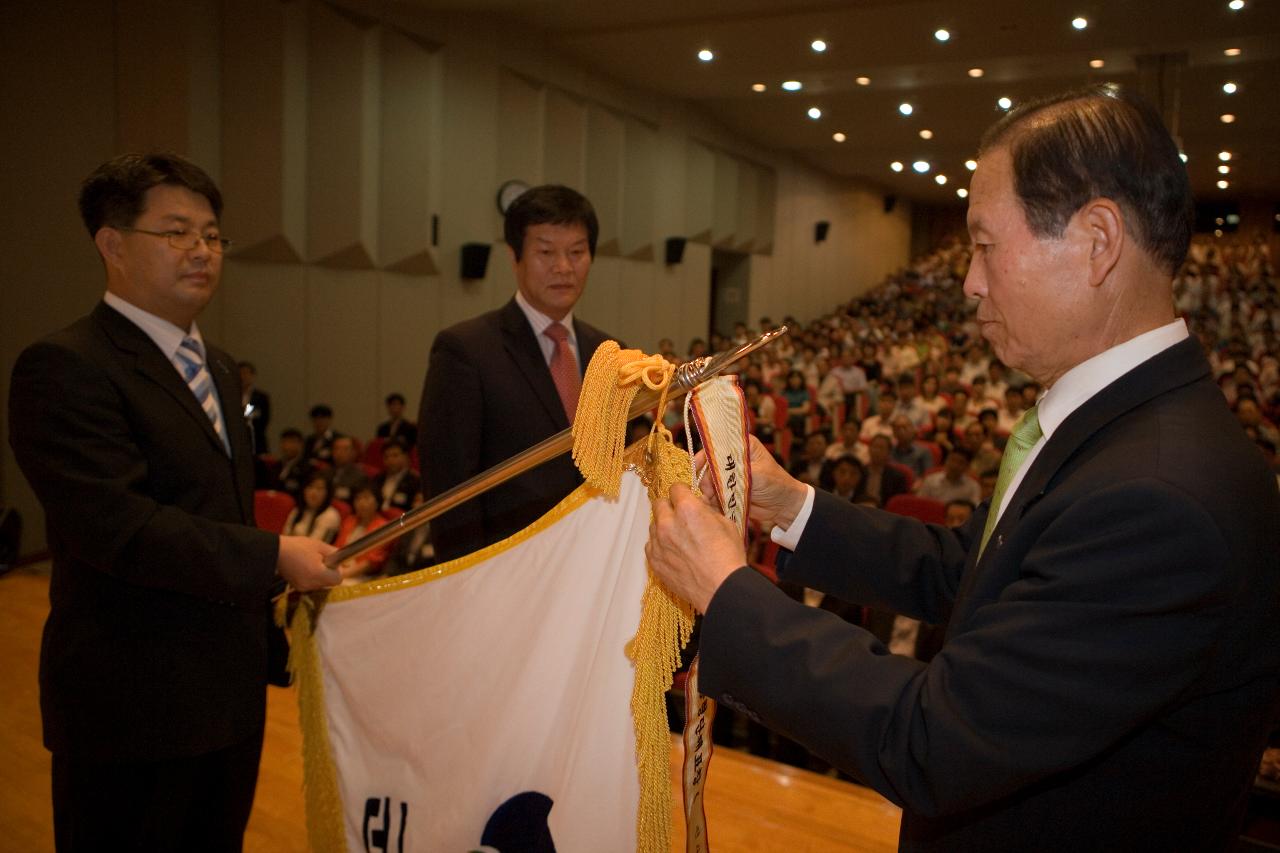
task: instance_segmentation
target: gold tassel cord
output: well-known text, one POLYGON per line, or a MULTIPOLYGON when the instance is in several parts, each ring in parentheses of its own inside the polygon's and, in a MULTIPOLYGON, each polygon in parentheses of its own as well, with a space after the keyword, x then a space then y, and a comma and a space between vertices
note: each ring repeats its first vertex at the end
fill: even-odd
MULTIPOLYGON (((618 493, 623 469, 630 466, 641 473, 651 500, 666 499, 673 483, 692 484, 689 453, 676 446, 662 421, 674 368, 660 356, 644 356, 639 350, 622 350, 611 340, 598 348, 584 379, 575 416, 573 458, 587 482, 611 497, 618 493), (625 451, 627 417, 632 400, 642 384, 650 390, 661 391, 654 426, 646 443, 625 451)), ((636 737, 637 766, 640 782, 636 848, 639 853, 665 853, 669 850, 671 797, 669 759, 670 742, 664 698, 693 628, 692 606, 672 595, 649 570, 639 626, 628 651, 636 669, 631 704, 636 737)))

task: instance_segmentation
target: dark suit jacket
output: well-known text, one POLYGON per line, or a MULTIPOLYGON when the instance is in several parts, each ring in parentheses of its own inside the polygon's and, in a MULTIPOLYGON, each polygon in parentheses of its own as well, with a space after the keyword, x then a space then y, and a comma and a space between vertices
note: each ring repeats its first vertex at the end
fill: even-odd
MULTIPOLYGON (((254 387, 250 392, 249 403, 253 408, 252 412, 247 419, 251 426, 254 453, 260 454, 269 452, 269 444, 268 433, 271 409, 269 394, 254 387)), ((243 416, 243 409, 237 413, 243 416)), ((236 401, 241 398, 237 396, 236 401)))
POLYGON ((929 665, 892 655, 870 634, 812 608, 797 607, 755 572, 738 570, 719 588, 708 609, 701 636, 702 682, 708 694, 757 716, 903 806, 902 849, 947 851, 1222 850, 1231 848, 1258 756, 1280 710, 1280 508, 1275 480, 1230 413, 1193 338, 1152 358, 1109 386, 1070 415, 1041 450, 978 561, 976 544, 986 520, 986 504, 957 532, 841 502, 819 492, 802 540, 783 571, 786 579, 930 622, 949 621, 945 644, 929 665))
POLYGON ((18 463, 43 504, 53 559, 50 614, 44 632, 39 673, 45 745, 55 753, 109 760, 155 760, 200 754, 238 743, 262 732, 268 668, 269 596, 275 581, 278 538, 253 527, 253 470, 249 429, 236 412, 240 398, 236 362, 212 345, 206 349, 209 369, 221 399, 232 449, 231 459, 185 381, 146 334, 119 313, 101 302, 89 316, 24 350, 14 367, 10 401, 10 438, 18 463))
MULTIPOLYGON (((504 307, 440 331, 433 344, 423 392, 419 420, 420 458, 430 498, 570 426, 543 355, 528 320, 513 297, 504 307)), ((568 453, 501 485, 430 522, 437 560, 453 559, 497 541, 529 525, 583 482, 568 453)), ((583 371, 599 345, 610 336, 575 318, 574 327, 583 371)))
POLYGON ((378 425, 376 432, 377 437, 386 439, 398 437, 403 439, 410 447, 416 447, 418 442, 418 428, 415 423, 402 418, 395 426, 395 430, 393 433, 391 420, 378 425))

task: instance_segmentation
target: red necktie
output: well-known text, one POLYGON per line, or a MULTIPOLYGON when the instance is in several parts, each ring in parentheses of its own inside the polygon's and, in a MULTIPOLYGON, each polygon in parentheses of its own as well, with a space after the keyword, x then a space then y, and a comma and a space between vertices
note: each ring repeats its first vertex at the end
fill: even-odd
POLYGON ((550 371, 570 425, 574 422, 581 383, 581 378, 576 357, 568 341, 568 329, 560 323, 556 322, 548 326, 542 333, 555 342, 555 348, 550 361, 550 371))

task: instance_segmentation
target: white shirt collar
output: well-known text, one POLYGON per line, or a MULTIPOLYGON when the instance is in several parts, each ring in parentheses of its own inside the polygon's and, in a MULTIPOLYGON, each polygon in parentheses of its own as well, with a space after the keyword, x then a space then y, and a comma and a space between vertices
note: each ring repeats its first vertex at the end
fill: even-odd
MULTIPOLYGON (((516 301, 528 320, 536 336, 541 342, 542 334, 546 328, 556 321, 534 308, 517 288, 515 295, 516 301)), ((573 323, 573 314, 572 310, 560 321, 568 330, 568 340, 576 347, 576 336, 573 323)))
POLYGON ((199 342, 202 352, 206 349, 197 324, 193 321, 190 330, 186 331, 166 320, 148 312, 131 303, 114 293, 106 291, 102 300, 109 306, 120 313, 137 326, 152 339, 167 359, 172 362, 183 339, 188 336, 199 342))
POLYGON ((1151 358, 1187 338, 1188 332, 1185 321, 1180 318, 1170 323, 1147 332, 1109 349, 1085 361, 1066 372, 1041 398, 1037 412, 1040 426, 1046 440, 1074 411, 1099 392, 1125 374, 1151 358))

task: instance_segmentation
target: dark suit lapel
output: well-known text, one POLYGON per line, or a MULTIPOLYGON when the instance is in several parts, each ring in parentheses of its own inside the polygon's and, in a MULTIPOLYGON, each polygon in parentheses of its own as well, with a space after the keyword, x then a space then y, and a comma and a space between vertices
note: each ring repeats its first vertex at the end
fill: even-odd
POLYGON ((133 357, 135 369, 157 385, 184 411, 219 452, 225 455, 225 449, 213 425, 172 363, 166 360, 163 354, 147 334, 120 313, 104 303, 99 303, 92 315, 116 347, 123 352, 133 357))
POLYGON ((1045 494, 1056 474, 1078 450, 1120 416, 1171 390, 1209 376, 1209 367, 1195 338, 1190 337, 1153 357, 1121 377, 1082 405, 1061 424, 1039 453, 993 533, 993 538, 1017 519, 1045 494))
POLYGON ((504 347, 525 378, 544 407, 554 420, 558 429, 568 428, 569 423, 541 349, 527 318, 513 298, 500 310, 499 321, 504 347))
POLYGON ((214 347, 206 345, 210 372, 218 392, 232 455, 233 469, 237 487, 237 494, 245 519, 252 518, 245 500, 251 496, 254 479, 253 456, 253 439, 250 425, 240 408, 241 392, 237 365, 232 361, 229 355, 214 347))
POLYGON ((574 330, 579 352, 580 367, 583 377, 596 350, 607 338, 596 330, 574 318, 574 330))

